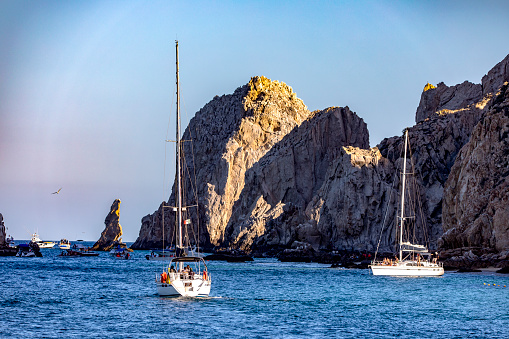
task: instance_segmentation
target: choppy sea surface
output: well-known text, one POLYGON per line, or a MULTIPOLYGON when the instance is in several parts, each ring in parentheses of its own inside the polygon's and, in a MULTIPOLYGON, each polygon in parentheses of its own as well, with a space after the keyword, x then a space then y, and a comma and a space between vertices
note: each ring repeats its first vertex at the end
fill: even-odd
POLYGON ((148 251, 135 251, 133 260, 119 260, 103 253, 98 257, 58 257, 59 249, 42 249, 43 258, 0 257, 0 337, 71 338, 111 337, 136 338, 182 337, 193 338, 241 338, 246 337, 279 338, 509 338, 509 276, 492 273, 447 273, 442 277, 418 278, 373 277, 368 270, 344 269, 331 269, 328 265, 308 263, 281 263, 274 259, 260 259, 247 263, 207 262, 213 280, 210 298, 203 299, 169 298, 156 296, 154 279, 164 264, 144 259, 148 251))

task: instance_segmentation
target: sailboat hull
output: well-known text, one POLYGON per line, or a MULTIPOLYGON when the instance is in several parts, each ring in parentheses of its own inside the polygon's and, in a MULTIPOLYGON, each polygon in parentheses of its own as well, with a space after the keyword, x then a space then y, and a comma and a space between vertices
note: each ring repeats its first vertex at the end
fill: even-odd
POLYGON ((202 279, 201 277, 193 279, 179 279, 176 274, 170 274, 170 283, 162 283, 158 281, 156 282, 157 288, 157 294, 161 296, 172 296, 179 297, 177 296, 190 297, 207 297, 210 293, 211 285, 211 281, 207 279, 202 279), (178 278, 174 280, 171 278, 178 278))
POLYGON ((440 276, 444 274, 444 270, 443 267, 436 264, 428 264, 426 263, 419 266, 412 263, 401 262, 395 265, 384 265, 372 264, 370 267, 373 275, 388 276, 400 276, 415 277, 436 276, 440 276))

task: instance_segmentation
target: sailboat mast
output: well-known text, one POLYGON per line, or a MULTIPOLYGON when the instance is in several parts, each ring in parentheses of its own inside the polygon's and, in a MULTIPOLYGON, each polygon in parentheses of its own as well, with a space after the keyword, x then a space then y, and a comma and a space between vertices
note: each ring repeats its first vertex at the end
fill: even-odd
POLYGON ((177 169, 177 212, 178 234, 178 244, 181 249, 183 245, 182 240, 182 207, 181 178, 181 151, 180 128, 180 100, 179 77, 179 65, 178 44, 178 40, 176 40, 176 94, 177 98, 176 100, 177 106, 176 137, 176 147, 177 169))
POLYGON ((405 134, 404 158, 403 167, 402 185, 401 192, 401 201, 400 224, 399 247, 399 260, 402 261, 402 244, 403 240, 404 216, 404 207, 405 195, 406 173, 407 153, 408 133, 408 129, 406 129, 405 134))

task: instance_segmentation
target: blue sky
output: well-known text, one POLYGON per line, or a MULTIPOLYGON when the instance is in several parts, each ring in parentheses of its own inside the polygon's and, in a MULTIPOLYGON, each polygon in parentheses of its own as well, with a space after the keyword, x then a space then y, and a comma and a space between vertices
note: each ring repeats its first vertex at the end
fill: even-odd
POLYGON ((104 220, 114 199, 122 199, 120 218, 125 240, 134 241, 138 235, 142 217, 153 212, 168 194, 172 176, 171 148, 164 145, 167 132, 173 137, 175 62, 174 39, 179 38, 184 124, 215 95, 229 94, 249 81, 250 77, 260 75, 288 83, 311 111, 332 106, 348 106, 368 123, 372 147, 384 138, 400 134, 404 127, 413 125, 422 89, 426 83, 454 85, 467 80, 480 84, 482 76, 509 53, 509 2, 505 1, 20 1, 1 0, 0 5, 0 209, 9 233, 17 239, 28 239, 31 232, 38 231, 43 240, 60 238, 97 240, 104 227, 104 220), (62 187, 60 195, 49 194, 62 187))

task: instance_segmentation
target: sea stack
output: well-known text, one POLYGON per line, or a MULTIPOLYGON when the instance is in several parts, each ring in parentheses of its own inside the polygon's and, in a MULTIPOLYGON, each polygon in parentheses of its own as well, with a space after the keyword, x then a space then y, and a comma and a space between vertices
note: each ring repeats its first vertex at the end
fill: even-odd
POLYGON ((7 244, 6 232, 6 228, 3 221, 3 216, 0 212, 0 256, 14 256, 18 250, 15 248, 10 247, 8 243, 7 244))
POLYGON ((3 220, 3 216, 0 212, 0 248, 3 248, 5 245, 6 247, 6 237, 5 226, 3 220))
POLYGON ((121 237, 123 233, 122 228, 119 222, 120 199, 116 199, 113 203, 110 210, 109 214, 105 217, 105 228, 101 235, 100 239, 93 245, 93 250, 102 250, 106 251, 111 249, 116 244, 121 241, 121 237))

